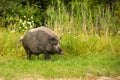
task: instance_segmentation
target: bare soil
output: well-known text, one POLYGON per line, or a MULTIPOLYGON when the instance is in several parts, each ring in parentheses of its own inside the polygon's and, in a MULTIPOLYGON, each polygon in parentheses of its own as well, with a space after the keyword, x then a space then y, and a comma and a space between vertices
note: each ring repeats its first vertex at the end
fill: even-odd
POLYGON ((98 76, 88 75, 87 77, 81 78, 24 78, 20 80, 120 80, 120 76, 110 76, 112 77, 104 76, 98 76))
MULTIPOLYGON (((91 74, 90 73, 87 77, 79 78, 39 78, 27 77, 19 79, 17 80, 120 80, 120 76, 109 76, 111 77, 105 76, 95 76, 91 74)), ((0 80, 6 80, 2 77, 0 77, 0 80)))

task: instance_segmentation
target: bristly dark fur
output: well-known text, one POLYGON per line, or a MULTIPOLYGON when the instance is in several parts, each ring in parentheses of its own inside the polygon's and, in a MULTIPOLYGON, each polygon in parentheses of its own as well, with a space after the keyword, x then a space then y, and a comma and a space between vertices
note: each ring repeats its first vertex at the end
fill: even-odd
POLYGON ((50 55, 57 53, 59 54, 63 54, 63 52, 60 46, 60 42, 58 37, 53 31, 48 28, 44 27, 38 27, 40 28, 35 28, 28 31, 22 39, 21 38, 19 42, 22 41, 22 43, 27 55, 27 58, 30 59, 32 54, 37 55, 41 54, 41 53, 45 55, 45 59, 51 59, 50 55))

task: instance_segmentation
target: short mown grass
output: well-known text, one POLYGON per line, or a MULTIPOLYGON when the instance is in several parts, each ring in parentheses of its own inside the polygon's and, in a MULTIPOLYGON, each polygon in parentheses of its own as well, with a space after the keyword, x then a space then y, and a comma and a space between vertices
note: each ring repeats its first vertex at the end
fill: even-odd
POLYGON ((120 75, 120 51, 119 46, 120 48, 120 41, 119 43, 120 38, 119 36, 113 37, 111 36, 106 39, 103 37, 90 36, 81 34, 78 35, 81 35, 76 37, 75 35, 69 34, 64 35, 61 41, 61 45, 65 53, 63 54, 65 55, 52 55, 52 59, 50 60, 44 60, 44 56, 42 55, 38 56, 40 57, 34 56, 32 56, 32 60, 27 60, 26 58, 26 54, 20 42, 19 44, 15 45, 16 43, 23 34, 21 33, 8 31, 5 29, 1 29, 0 32, 0 77, 4 78, 2 79, 11 80, 9 79, 20 80, 26 78, 35 78, 33 79, 42 78, 49 79, 49 78, 53 79, 54 78, 79 78, 87 76, 88 74, 92 74, 98 76, 103 76, 101 75, 108 76, 115 76, 120 75))
POLYGON ((20 57, 22 58, 12 57, 8 57, 1 59, 0 64, 0 76, 2 76, 4 78, 9 79, 13 78, 14 79, 18 79, 26 77, 41 78, 39 77, 50 78, 77 78, 86 76, 88 74, 92 74, 102 76, 102 75, 109 76, 113 76, 120 75, 120 57, 109 53, 105 53, 107 54, 99 55, 89 55, 73 57, 72 55, 68 57, 66 56, 57 56, 57 55, 52 57, 52 60, 48 61, 46 61, 40 58, 38 59, 34 57, 33 58, 32 60, 28 60, 24 58, 20 57))

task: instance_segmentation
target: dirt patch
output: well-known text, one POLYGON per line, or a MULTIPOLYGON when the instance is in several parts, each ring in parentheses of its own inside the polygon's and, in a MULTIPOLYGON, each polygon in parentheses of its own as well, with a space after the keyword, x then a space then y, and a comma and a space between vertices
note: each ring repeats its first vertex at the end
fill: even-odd
MULTIPOLYGON (((95 76, 91 74, 89 74, 85 79, 86 80, 120 80, 120 76, 109 76, 111 77, 105 76, 95 76)), ((84 79, 83 79, 83 80, 84 80, 84 79)))
MULTIPOLYGON (((31 77, 27 77, 19 79, 17 80, 120 80, 120 76, 110 76, 112 77, 104 76, 96 76, 89 74, 89 75, 85 77, 75 78, 45 78, 31 77)), ((0 80, 5 80, 5 78, 1 77, 0 76, 0 80)))
POLYGON ((1 76, 0 79, 0 80, 4 80, 1 76))
POLYGON ((84 78, 24 78, 21 80, 120 80, 120 76, 116 76, 116 78, 114 75, 114 77, 100 76, 96 76, 90 75, 84 78))
POLYGON ((120 76, 115 77, 111 77, 101 76, 102 77, 98 77, 97 80, 120 80, 120 76))

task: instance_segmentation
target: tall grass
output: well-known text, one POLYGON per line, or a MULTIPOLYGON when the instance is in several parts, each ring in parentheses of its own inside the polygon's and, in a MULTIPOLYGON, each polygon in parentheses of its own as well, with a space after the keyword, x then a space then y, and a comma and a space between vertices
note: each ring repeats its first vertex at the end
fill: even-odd
MULTIPOLYGON (((111 13, 108 8, 104 9, 104 8, 99 6, 93 9, 94 10, 90 9, 87 2, 72 2, 69 4, 70 9, 67 8, 62 2, 58 1, 57 2, 57 3, 51 5, 53 6, 49 6, 47 10, 47 14, 49 15, 49 18, 46 25, 55 31, 58 35, 63 37, 61 43, 61 44, 63 48, 66 53, 82 54, 89 53, 103 53, 110 52, 118 54, 120 54, 119 45, 120 47, 119 41, 120 37, 119 34, 115 34, 118 36, 113 36, 115 30, 113 28, 114 26, 118 30, 117 28, 118 24, 116 24, 116 19, 115 17, 111 15, 111 13)), ((20 36, 24 34, 24 33, 21 34, 13 31, 9 31, 1 30, 0 39, 1 39, 0 44, 1 44, 0 47, 1 55, 4 54, 8 54, 13 51, 18 51, 14 49, 14 43, 18 41, 16 40, 19 40, 20 36)), ((19 49, 18 50, 19 52, 19 49)))
POLYGON ((91 9, 89 6, 88 2, 86 1, 81 2, 77 2, 77 1, 69 3, 69 8, 66 7, 62 2, 58 1, 56 1, 58 2, 54 4, 47 9, 47 13, 49 16, 50 17, 48 21, 47 22, 47 26, 51 27, 55 29, 55 31, 62 33, 60 34, 64 33, 63 34, 68 32, 77 33, 77 32, 80 33, 80 32, 88 35, 100 35, 98 36, 103 35, 101 36, 109 35, 111 30, 111 34, 115 33, 113 32, 116 31, 117 31, 119 27, 118 28, 118 24, 116 24, 117 20, 116 21, 116 17, 111 15, 112 14, 110 10, 109 11, 109 6, 108 8, 104 8, 101 6, 96 6, 95 8, 91 9))
MULTIPOLYGON (((98 37, 100 36, 89 36, 82 33, 77 33, 80 35, 75 35, 71 33, 66 33, 68 34, 64 34, 61 41, 61 45, 65 53, 65 55, 73 55, 75 56, 87 54, 100 54, 111 53, 115 53, 112 55, 120 55, 120 51, 119 46, 120 48, 120 41, 119 43, 120 36, 114 37, 115 36, 111 37, 113 36, 109 37, 108 35, 107 40, 104 36, 98 37)), ((0 55, 3 56, 11 55, 12 56, 23 56, 25 58, 26 56, 22 46, 21 43, 15 43, 21 38, 19 37, 23 36, 23 33, 13 32, 5 31, 7 30, 3 29, 1 30, 0 31, 0 55)))
POLYGON ((20 38, 23 34, 19 34, 19 33, 7 30, 3 28, 0 28, 0 56, 14 56, 19 55, 17 56, 23 55, 18 53, 24 53, 21 45, 19 45, 17 46, 18 43, 17 43, 20 38))
POLYGON ((69 3, 69 10, 63 3, 59 1, 56 1, 58 2, 54 4, 47 9, 47 14, 51 16, 48 17, 50 17, 48 21, 47 22, 47 26, 51 28, 57 33, 60 35, 58 36, 63 36, 63 40, 62 44, 68 47, 63 47, 69 52, 74 53, 74 52, 79 54, 83 53, 87 53, 91 52, 95 53, 99 52, 102 53, 107 51, 117 53, 119 54, 119 49, 115 50, 117 48, 114 48, 115 45, 119 45, 120 46, 116 41, 115 44, 112 38, 114 36, 114 39, 119 41, 119 36, 117 32, 120 27, 118 27, 118 25, 117 20, 115 16, 111 15, 112 14, 109 9, 109 7, 105 8, 104 8, 101 6, 97 6, 92 9, 90 8, 88 3, 87 1, 79 2, 73 2, 69 3), (115 35, 117 35, 118 37, 118 38, 115 38, 114 34, 115 35))

